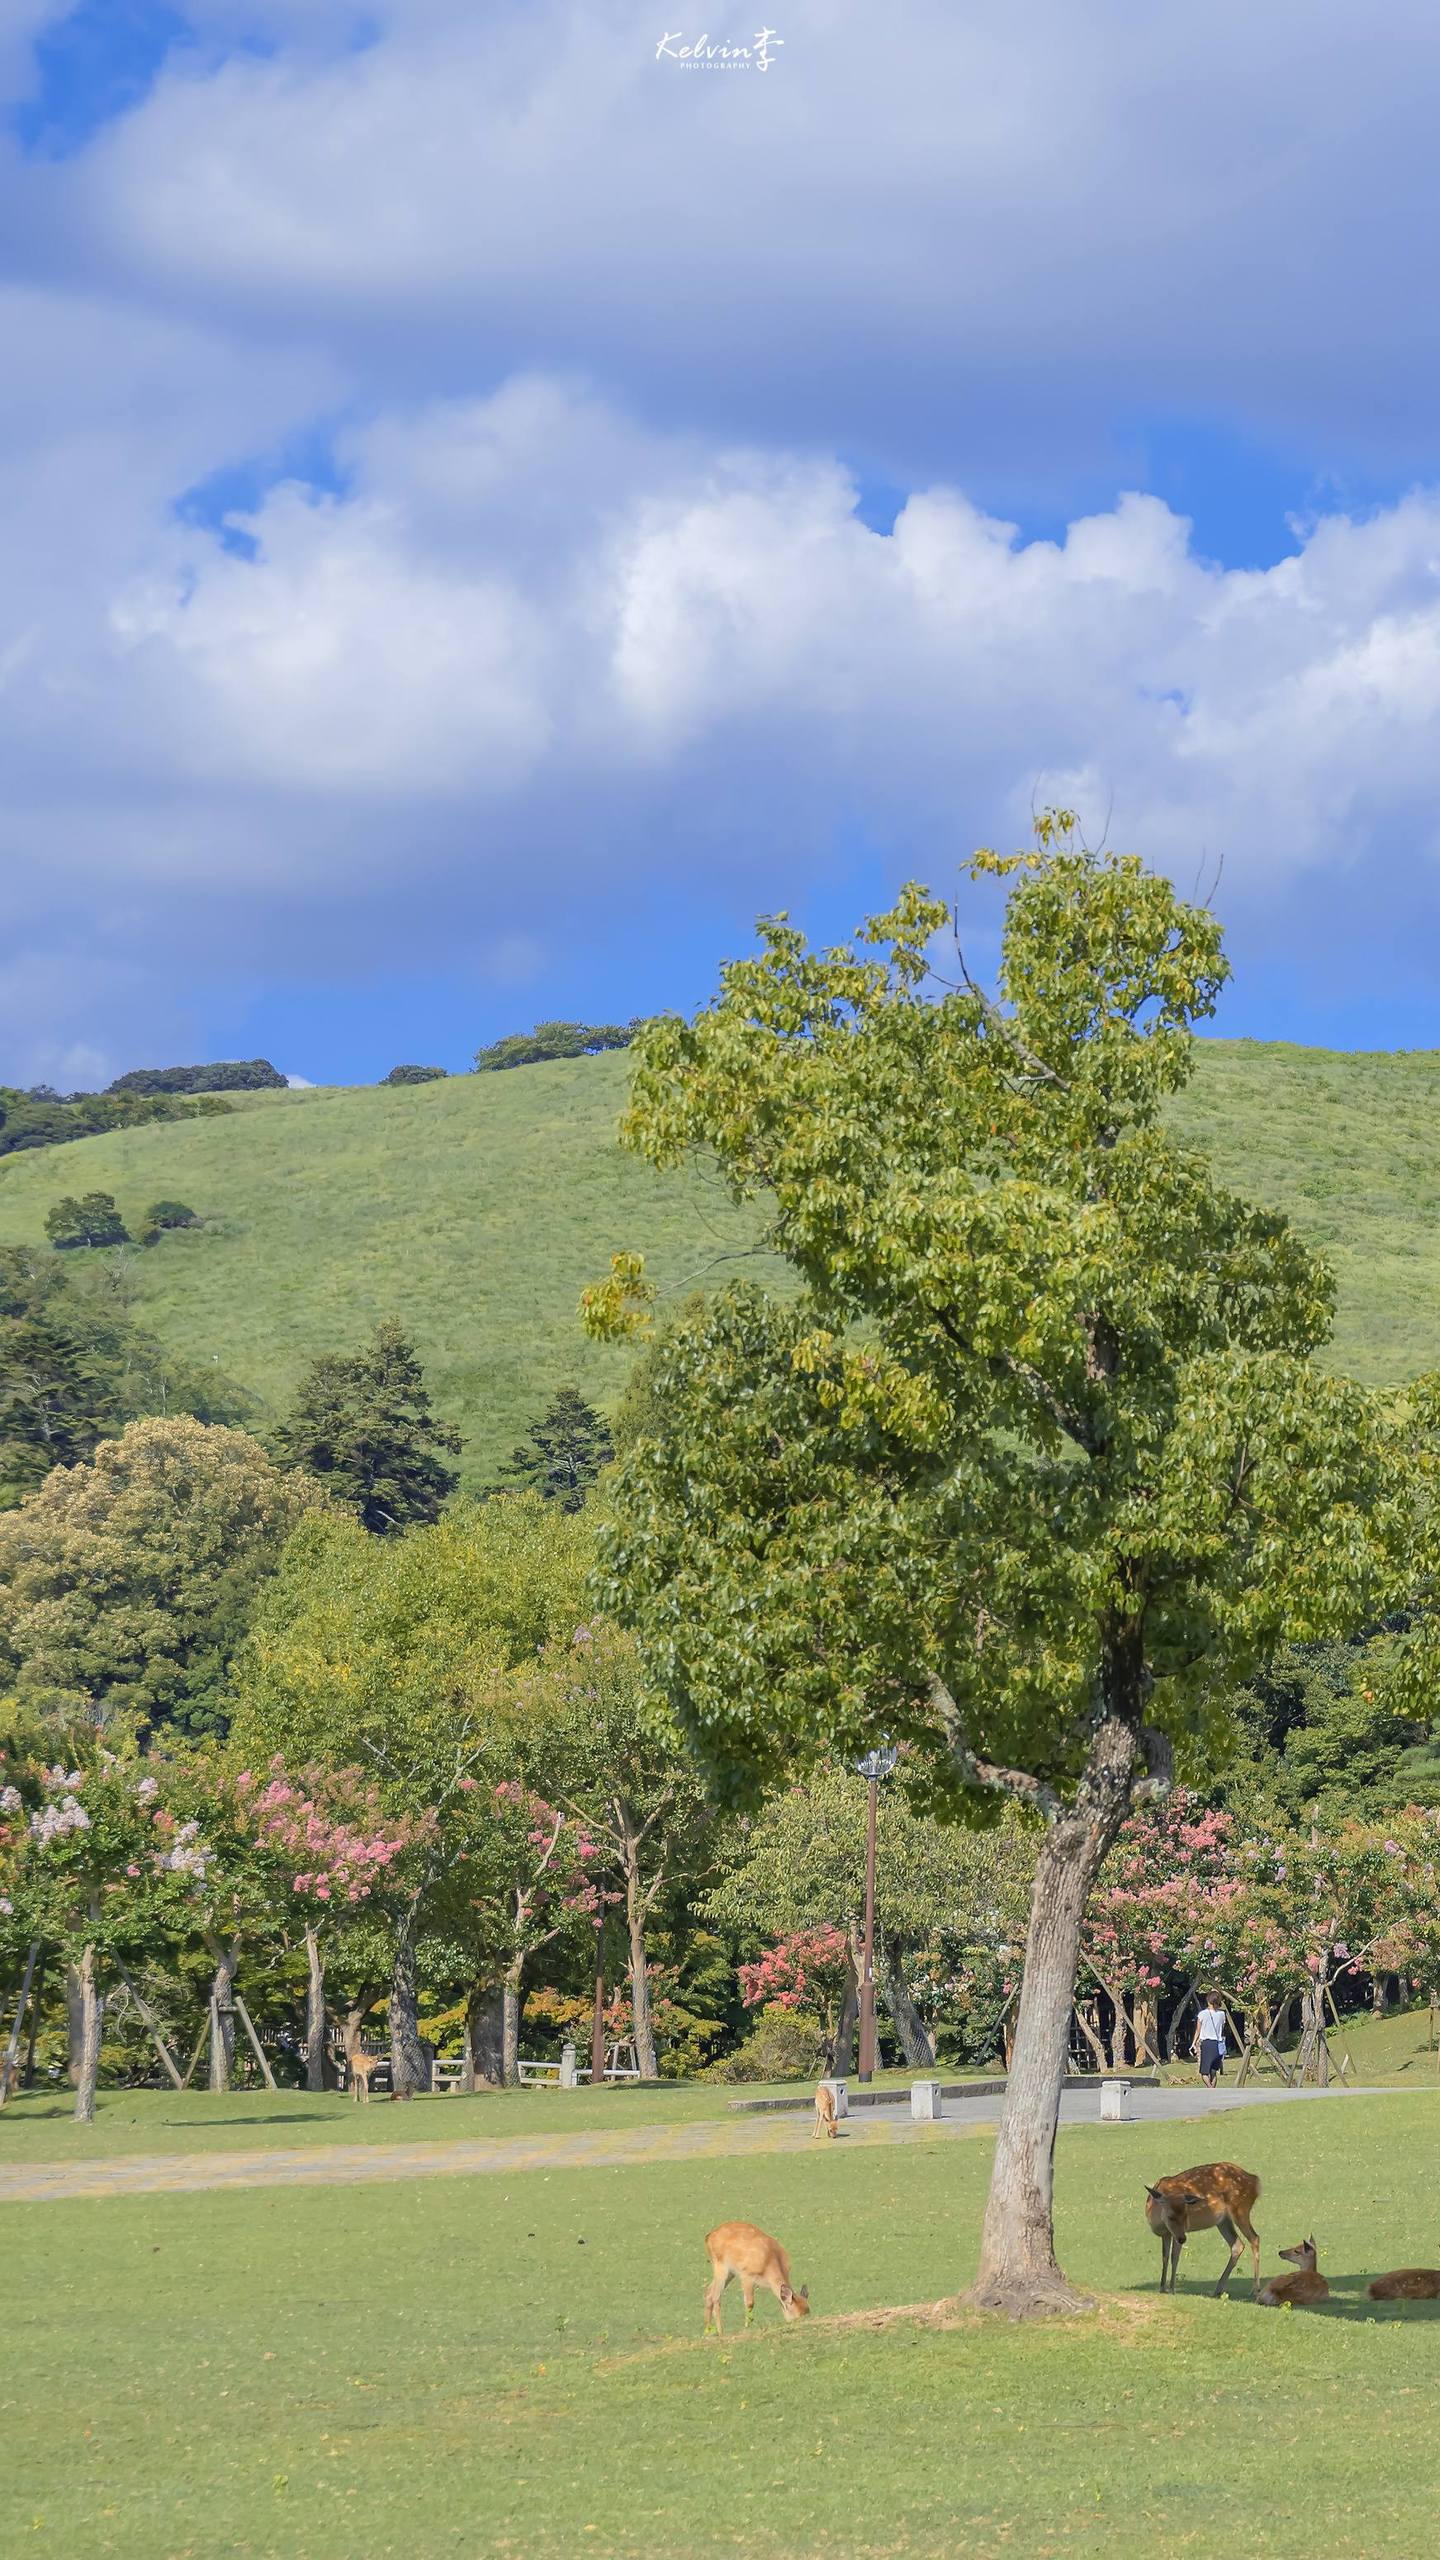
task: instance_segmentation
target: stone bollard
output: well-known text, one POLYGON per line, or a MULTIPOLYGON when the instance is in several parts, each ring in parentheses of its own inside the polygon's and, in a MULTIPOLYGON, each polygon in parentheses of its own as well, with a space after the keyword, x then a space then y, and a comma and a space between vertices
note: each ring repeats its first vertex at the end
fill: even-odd
POLYGON ((848 2118, 848 2105, 847 2084, 843 2079, 827 2078, 819 2084, 830 2090, 834 2101, 834 2110, 837 2121, 848 2118))
POLYGON ((1100 2092, 1100 2115, 1102 2121, 1128 2121, 1128 2103, 1130 2088, 1129 2080, 1113 2079, 1103 2082, 1100 2092))
POLYGON ((560 2062, 559 2085, 563 2088, 574 2088, 579 2085, 575 2044, 567 2041, 563 2044, 560 2062))
POLYGON ((935 2120, 943 2117, 942 2084, 937 2080, 922 2080, 911 2084, 911 2113, 914 2120, 935 2120))

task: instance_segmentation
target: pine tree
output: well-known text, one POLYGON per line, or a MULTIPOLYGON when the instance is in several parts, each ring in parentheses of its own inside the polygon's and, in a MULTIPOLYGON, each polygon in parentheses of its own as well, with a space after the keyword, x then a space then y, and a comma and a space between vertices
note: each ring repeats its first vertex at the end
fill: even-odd
POLYGON ((351 1355, 325 1354, 312 1362, 293 1411, 276 1438, 283 1459, 320 1478, 356 1511, 367 1531, 389 1535, 417 1522, 434 1522, 459 1480, 439 1453, 458 1453, 462 1442, 455 1428, 433 1416, 416 1351, 397 1322, 381 1322, 369 1346, 351 1355))
MULTIPOLYGON (((533 1489, 571 1514, 581 1508, 600 1471, 614 1455, 609 1425, 574 1386, 558 1390, 527 1435, 502 1466, 499 1475, 511 1485, 533 1489)), ((506 1482, 493 1489, 508 1490, 506 1482)))

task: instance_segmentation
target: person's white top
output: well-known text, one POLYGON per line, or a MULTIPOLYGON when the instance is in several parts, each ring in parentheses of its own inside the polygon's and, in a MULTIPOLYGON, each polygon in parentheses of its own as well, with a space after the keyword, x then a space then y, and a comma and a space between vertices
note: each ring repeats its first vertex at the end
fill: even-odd
POLYGON ((1201 2042, 1212 2041, 1224 2048, 1226 2028, 1224 2011, 1208 2007, 1200 2012, 1198 2023, 1198 2037, 1201 2042))

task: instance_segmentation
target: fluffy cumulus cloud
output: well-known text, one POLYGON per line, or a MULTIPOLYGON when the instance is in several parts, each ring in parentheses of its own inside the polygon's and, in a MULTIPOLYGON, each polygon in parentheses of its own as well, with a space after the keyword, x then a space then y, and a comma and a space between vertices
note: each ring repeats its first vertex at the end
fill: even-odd
MULTIPOLYGON (((1304 416, 1329 454, 1413 463, 1434 413, 1433 359, 1412 320, 1440 195, 1422 119, 1440 20, 1403 0, 1375 27, 1326 0, 1185 20, 1108 1, 873 12, 811 0, 785 13, 774 71, 708 75, 654 59, 661 22, 627 0, 474 9, 467 0, 198 0, 146 93, 65 150, 0 145, 11 263, 0 289, 0 855, 7 876, 9 1071, 79 1079, 200 1037, 216 989, 454 963, 539 985, 557 940, 695 881, 739 912, 807 895, 846 840, 941 878, 976 837, 1019 834, 1035 797, 1075 799, 1093 826, 1185 870, 1224 851, 1229 911, 1298 915, 1316 879, 1429 877, 1440 730, 1440 497, 1315 516, 1277 567, 1241 572, 1205 560, 1178 515, 1143 493, 1080 509, 1056 540, 1023 539, 976 491, 1063 486, 1135 403, 1215 411, 1252 430, 1304 416), (856 490, 859 462, 906 492, 887 531, 856 490)), ((53 7, 12 0, 0 68, 12 96, 53 7)), ((667 996, 658 957, 636 1004, 667 996)))

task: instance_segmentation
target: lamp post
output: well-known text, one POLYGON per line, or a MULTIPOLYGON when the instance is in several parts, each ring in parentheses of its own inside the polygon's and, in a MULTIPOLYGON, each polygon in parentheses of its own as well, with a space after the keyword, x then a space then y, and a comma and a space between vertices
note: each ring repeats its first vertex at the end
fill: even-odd
POLYGON ((605 1900, 603 1891, 597 1879, 596 1885, 595 1940, 595 1973, 591 2057, 591 2088, 603 2087, 605 2066, 604 1977, 604 1944, 605 1900))
POLYGON ((857 1764, 857 1771, 867 1782, 868 1790, 864 1933, 859 2018, 859 2056, 858 2079, 867 2085, 873 2077, 876 2053, 874 1968, 876 1851, 879 1782, 892 1774, 898 1755, 895 1748, 887 1745, 871 1751, 857 1764))

